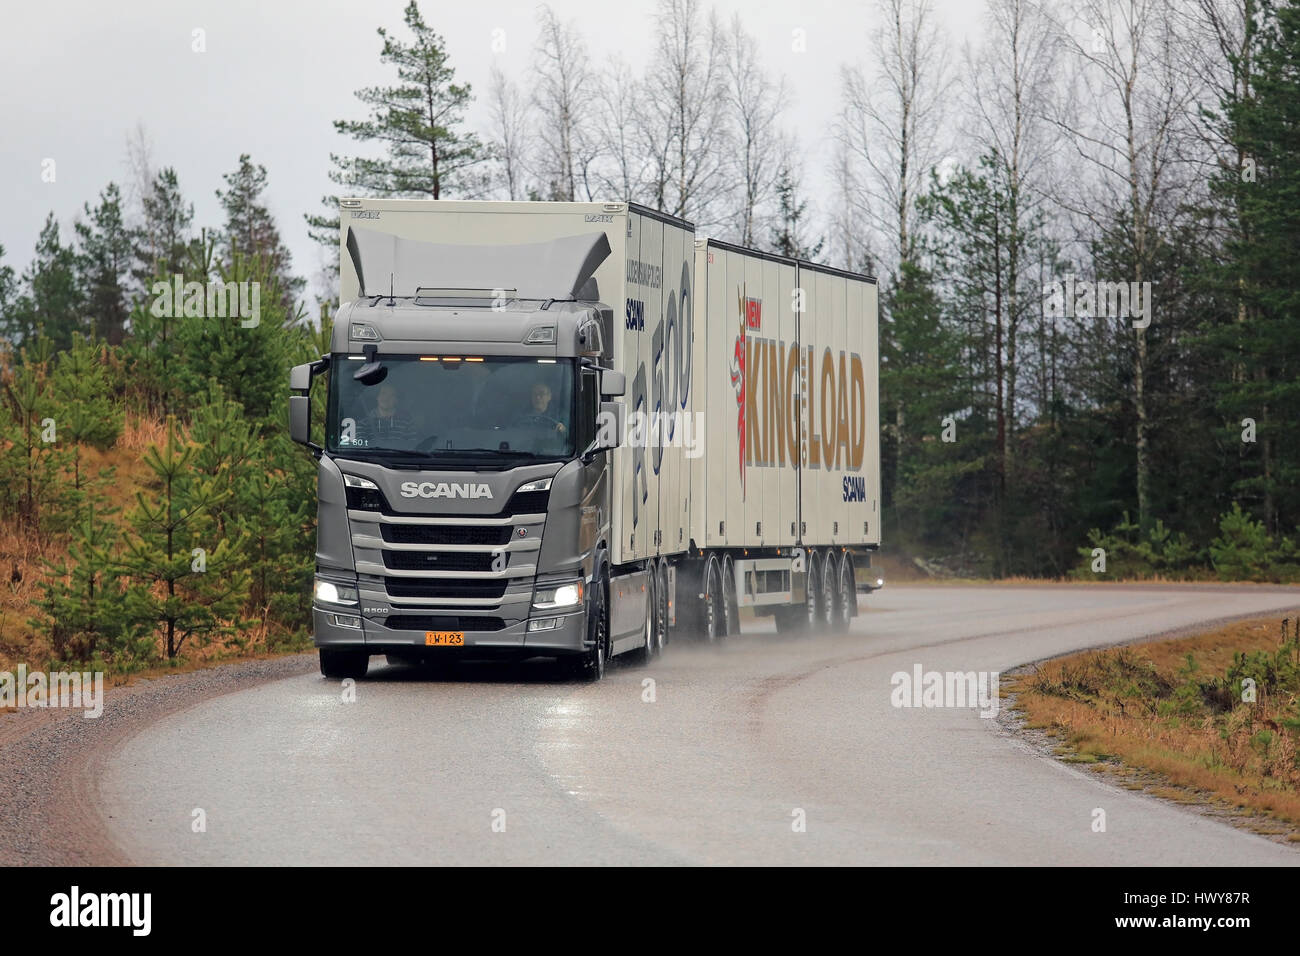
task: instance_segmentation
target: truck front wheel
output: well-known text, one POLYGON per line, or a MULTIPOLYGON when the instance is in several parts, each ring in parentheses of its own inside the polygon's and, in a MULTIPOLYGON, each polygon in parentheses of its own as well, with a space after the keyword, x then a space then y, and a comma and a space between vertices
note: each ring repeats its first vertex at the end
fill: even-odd
POLYGON ((328 648, 321 647, 319 651, 320 672, 327 679, 359 679, 365 677, 369 663, 369 654, 363 650, 328 648))
POLYGON ((591 597, 587 617, 587 643, 590 647, 577 657, 573 665, 573 675, 580 680, 593 682, 601 680, 605 674, 608 651, 608 580, 602 572, 593 580, 591 597))

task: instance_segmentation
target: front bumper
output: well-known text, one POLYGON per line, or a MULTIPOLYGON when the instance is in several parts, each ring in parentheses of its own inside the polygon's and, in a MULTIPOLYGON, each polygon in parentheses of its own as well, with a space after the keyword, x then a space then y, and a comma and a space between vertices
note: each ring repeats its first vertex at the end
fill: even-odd
POLYGON ((388 628, 380 619, 360 618, 361 628, 340 626, 332 621, 333 615, 346 613, 313 605, 313 630, 315 646, 342 649, 365 649, 373 654, 412 652, 462 657, 505 657, 558 656, 580 653, 585 649, 586 622, 584 609, 566 614, 540 614, 536 617, 558 617, 560 622, 554 629, 528 632, 528 620, 514 622, 496 630, 485 631, 463 630, 465 643, 462 647, 425 647, 425 630, 388 628))

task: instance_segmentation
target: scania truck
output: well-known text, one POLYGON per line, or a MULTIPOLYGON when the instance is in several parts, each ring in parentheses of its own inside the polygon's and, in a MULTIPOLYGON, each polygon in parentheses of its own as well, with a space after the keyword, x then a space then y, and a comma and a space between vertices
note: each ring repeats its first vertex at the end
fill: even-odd
POLYGON ((410 662, 490 658, 554 660, 580 678, 599 679, 615 654, 651 659, 678 633, 712 642, 739 632, 741 608, 772 617, 782 633, 845 628, 858 609, 857 592, 880 540, 877 287, 873 278, 695 236, 692 223, 630 203, 345 199, 341 199, 340 296, 329 353, 291 370, 290 431, 318 459, 318 520, 312 625, 325 677, 364 677, 372 654, 410 662), (313 433, 312 395, 326 407, 313 433))

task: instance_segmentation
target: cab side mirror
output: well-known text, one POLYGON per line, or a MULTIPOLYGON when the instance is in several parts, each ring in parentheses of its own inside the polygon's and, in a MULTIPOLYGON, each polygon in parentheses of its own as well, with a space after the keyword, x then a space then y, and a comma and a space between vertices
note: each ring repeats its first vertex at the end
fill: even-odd
POLYGON ((310 445, 310 430, 311 408, 310 398, 306 395, 292 395, 289 399, 289 425, 290 437, 294 442, 305 445, 310 445))
POLYGON ((292 367, 290 374, 290 390, 295 393, 289 397, 289 431, 291 439, 295 442, 307 446, 317 457, 322 452, 321 448, 310 441, 311 406, 310 397, 311 383, 315 376, 327 370, 330 364, 329 356, 322 356, 318 361, 292 367))
POLYGON ((619 447, 624 429, 624 406, 617 402, 601 402, 597 423, 597 430, 594 442, 594 450, 607 450, 619 447))

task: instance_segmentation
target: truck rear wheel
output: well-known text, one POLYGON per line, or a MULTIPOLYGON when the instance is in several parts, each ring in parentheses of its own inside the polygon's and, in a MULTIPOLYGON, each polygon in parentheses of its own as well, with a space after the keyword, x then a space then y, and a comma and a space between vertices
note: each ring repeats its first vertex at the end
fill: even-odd
POLYGON ((728 637, 739 633, 738 605, 736 592, 734 564, 731 555, 725 555, 722 562, 722 583, 721 587, 723 618, 723 624, 722 633, 728 637))
POLYGON ((363 650, 328 648, 319 648, 319 662, 321 675, 329 679, 360 679, 366 675, 369 663, 369 654, 363 650))
POLYGON ((662 562, 658 565, 656 576, 656 617, 655 654, 662 654, 669 640, 669 607, 668 584, 668 568, 666 563, 662 562))
POLYGON ((656 642, 658 607, 657 584, 657 574, 652 571, 649 575, 646 588, 647 594, 646 616, 643 625, 643 645, 632 653, 637 664, 647 664, 658 652, 658 647, 656 642))

